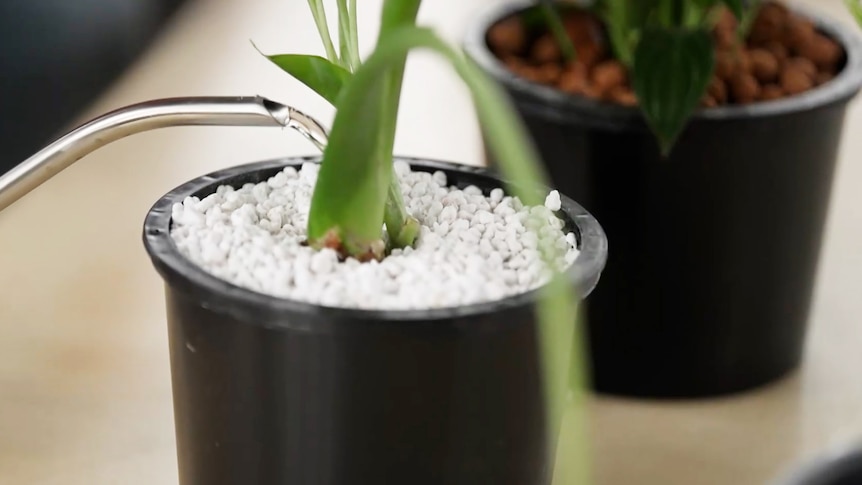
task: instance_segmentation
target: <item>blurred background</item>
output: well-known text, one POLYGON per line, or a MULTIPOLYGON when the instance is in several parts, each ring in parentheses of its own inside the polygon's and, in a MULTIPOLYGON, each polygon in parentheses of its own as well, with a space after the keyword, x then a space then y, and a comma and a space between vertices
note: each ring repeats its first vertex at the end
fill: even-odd
POLYGON ((0 74, 0 146, 5 147, 0 154, 0 173, 6 171, 58 135, 60 130, 109 86, 146 49, 185 0, 3 0, 0 4, 0 74))

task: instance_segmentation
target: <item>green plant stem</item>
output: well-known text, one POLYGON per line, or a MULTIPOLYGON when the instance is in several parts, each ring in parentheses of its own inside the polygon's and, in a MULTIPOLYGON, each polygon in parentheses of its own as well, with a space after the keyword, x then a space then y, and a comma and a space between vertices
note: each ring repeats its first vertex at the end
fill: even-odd
POLYGON ((339 51, 341 60, 343 64, 349 71, 353 72, 358 68, 359 64, 358 54, 352 44, 354 36, 351 30, 352 23, 350 18, 350 14, 348 9, 347 0, 337 0, 338 13, 339 35, 339 51))
MULTIPOLYGON (((388 159, 390 166, 393 161, 394 142, 403 76, 406 63, 406 52, 402 59, 389 68, 384 80, 386 89, 381 105, 383 125, 380 130, 379 155, 388 159)), ((419 223, 407 213, 404 203, 398 178, 393 174, 390 178, 387 202, 384 209, 384 221, 389 238, 390 247, 401 248, 412 245, 418 233, 419 223)), ((387 0, 383 6, 377 49, 388 33, 401 27, 414 25, 422 0, 387 0)))
POLYGON ((318 31, 325 48, 327 58, 332 62, 343 66, 334 47, 329 31, 325 10, 322 0, 307 0, 311 11, 318 31))
POLYGON ((352 56, 357 60, 357 68, 361 61, 359 50, 358 21, 357 0, 349 0, 348 14, 349 20, 349 30, 351 38, 350 43, 352 51, 352 56))
POLYGON ((389 186, 388 195, 384 212, 384 219, 389 237, 389 247, 402 248, 412 245, 416 238, 418 237, 421 226, 418 220, 408 215, 404 204, 399 181, 393 173, 389 186), (389 230, 390 224, 398 230, 389 230))

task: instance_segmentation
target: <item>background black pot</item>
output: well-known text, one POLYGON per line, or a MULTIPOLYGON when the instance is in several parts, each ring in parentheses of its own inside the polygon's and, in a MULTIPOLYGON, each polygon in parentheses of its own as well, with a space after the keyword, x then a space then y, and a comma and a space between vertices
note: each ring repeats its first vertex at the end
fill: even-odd
POLYGON ((830 453, 809 462, 799 469, 790 473, 785 477, 777 481, 773 485, 855 485, 862 484, 862 447, 851 447, 830 453))
MULTIPOLYGON (((257 294, 210 276, 180 254, 169 235, 172 205, 191 195, 206 196, 222 184, 238 185, 265 180, 287 165, 297 165, 310 160, 301 158, 263 162, 227 169, 189 181, 161 198, 146 216, 144 242, 158 272, 165 280, 180 481, 181 485, 262 484, 359 484, 536 485, 549 483, 547 473, 553 460, 545 446, 544 417, 536 350, 533 292, 498 302, 431 311, 363 311, 329 308, 257 294)), ((569 273, 583 296, 589 293, 597 282, 606 257, 606 241, 600 225, 576 203, 564 198, 563 209, 580 241, 581 254, 569 273)), ((414 169, 446 172, 451 184, 476 186, 489 190, 501 184, 477 168, 408 159, 414 169)))
POLYGON ((812 15, 821 30, 841 43, 848 53, 845 67, 833 81, 796 97, 755 105, 712 108, 696 115, 667 160, 660 159, 658 147, 638 110, 577 97, 514 76, 489 50, 484 38, 489 26, 535 2, 499 2, 476 18, 464 44, 469 55, 507 90, 533 137, 556 187, 580 202, 600 220, 614 246, 600 286, 587 303, 594 386, 600 391, 643 396, 702 396, 748 389, 781 376, 800 363, 822 234, 847 103, 858 91, 862 82, 862 48, 854 31, 812 15))

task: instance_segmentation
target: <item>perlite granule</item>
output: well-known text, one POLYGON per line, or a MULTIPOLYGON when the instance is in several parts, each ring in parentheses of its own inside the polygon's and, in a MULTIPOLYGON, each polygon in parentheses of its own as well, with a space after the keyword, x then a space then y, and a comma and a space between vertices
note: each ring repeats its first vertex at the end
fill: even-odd
POLYGON ((394 170, 400 181, 407 209, 422 225, 415 248, 394 251, 380 262, 341 261, 332 249, 317 250, 303 245, 311 196, 319 168, 318 164, 304 163, 299 171, 289 166, 264 182, 236 188, 222 186, 202 200, 191 197, 173 207, 172 236, 182 254, 206 271, 233 284, 266 294, 328 306, 383 310, 451 307, 500 299, 535 289, 549 279, 539 248, 552 256, 559 270, 568 266, 578 257, 575 234, 563 232, 564 222, 552 212, 560 209, 560 196, 555 190, 548 195, 544 206, 524 207, 517 198, 506 196, 501 188, 493 189, 487 197, 474 185, 461 190, 447 185, 446 174, 412 171, 407 163, 398 161, 394 170))

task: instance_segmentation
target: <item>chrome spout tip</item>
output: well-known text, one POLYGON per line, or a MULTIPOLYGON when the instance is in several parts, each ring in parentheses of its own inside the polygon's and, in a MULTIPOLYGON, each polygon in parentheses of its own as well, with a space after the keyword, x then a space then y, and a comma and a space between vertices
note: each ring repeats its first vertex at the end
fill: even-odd
POLYGON ((296 130, 315 145, 320 151, 324 150, 328 137, 327 131, 322 124, 312 117, 293 107, 276 102, 266 98, 261 98, 261 102, 264 107, 278 124, 296 130))

